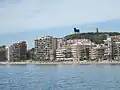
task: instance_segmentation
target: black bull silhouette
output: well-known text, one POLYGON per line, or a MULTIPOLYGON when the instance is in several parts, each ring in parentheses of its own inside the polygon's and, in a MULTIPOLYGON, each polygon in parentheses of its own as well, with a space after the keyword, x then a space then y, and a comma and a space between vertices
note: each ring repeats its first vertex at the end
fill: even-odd
POLYGON ((79 29, 74 28, 74 32, 79 32, 79 29))

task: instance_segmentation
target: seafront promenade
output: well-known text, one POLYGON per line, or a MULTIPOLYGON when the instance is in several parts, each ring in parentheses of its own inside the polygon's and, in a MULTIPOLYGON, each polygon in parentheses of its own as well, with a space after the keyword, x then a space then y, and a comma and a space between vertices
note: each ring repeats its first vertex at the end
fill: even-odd
POLYGON ((0 64, 11 64, 9 65, 16 64, 16 65, 19 64, 17 65, 22 64, 44 64, 42 65, 46 64, 50 65, 49 64, 51 65, 54 64, 58 65, 56 64, 67 64, 65 65, 69 64, 67 65, 72 64, 70 65, 75 64, 80 64, 84 65, 95 64, 107 64, 120 65, 120 61, 110 61, 112 62, 108 61, 99 61, 101 62, 91 61, 87 62, 83 61, 65 61, 61 62, 0 62, 0 64))

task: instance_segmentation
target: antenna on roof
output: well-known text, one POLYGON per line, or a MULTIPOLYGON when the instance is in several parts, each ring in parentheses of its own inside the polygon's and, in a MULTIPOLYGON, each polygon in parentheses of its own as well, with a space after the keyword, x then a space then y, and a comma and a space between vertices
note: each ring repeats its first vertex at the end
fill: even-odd
POLYGON ((96 33, 99 33, 99 29, 97 27, 96 29, 96 33))

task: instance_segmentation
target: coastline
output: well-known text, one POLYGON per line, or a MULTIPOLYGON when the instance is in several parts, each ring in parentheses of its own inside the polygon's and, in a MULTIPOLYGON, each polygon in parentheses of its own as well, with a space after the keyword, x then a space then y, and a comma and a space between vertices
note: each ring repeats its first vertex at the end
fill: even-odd
POLYGON ((22 65, 27 64, 34 64, 47 65, 59 65, 59 64, 63 65, 61 64, 66 65, 78 64, 81 65, 93 65, 91 64, 96 65, 120 65, 120 61, 110 61, 112 62, 108 61, 102 61, 98 62, 92 61, 87 62, 81 61, 73 61, 75 62, 70 61, 64 62, 66 61, 62 62, 0 62, 0 65, 17 65, 24 64, 22 65))

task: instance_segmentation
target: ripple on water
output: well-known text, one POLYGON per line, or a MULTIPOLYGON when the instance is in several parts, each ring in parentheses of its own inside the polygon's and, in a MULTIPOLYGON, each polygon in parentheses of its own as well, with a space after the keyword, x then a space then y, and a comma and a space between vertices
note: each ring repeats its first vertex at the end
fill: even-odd
POLYGON ((120 74, 119 69, 120 71, 120 66, 112 66, 88 65, 73 65, 60 65, 62 66, 56 65, 10 65, 9 67, 4 65, 5 66, 0 66, 0 90, 120 90, 120 74))

